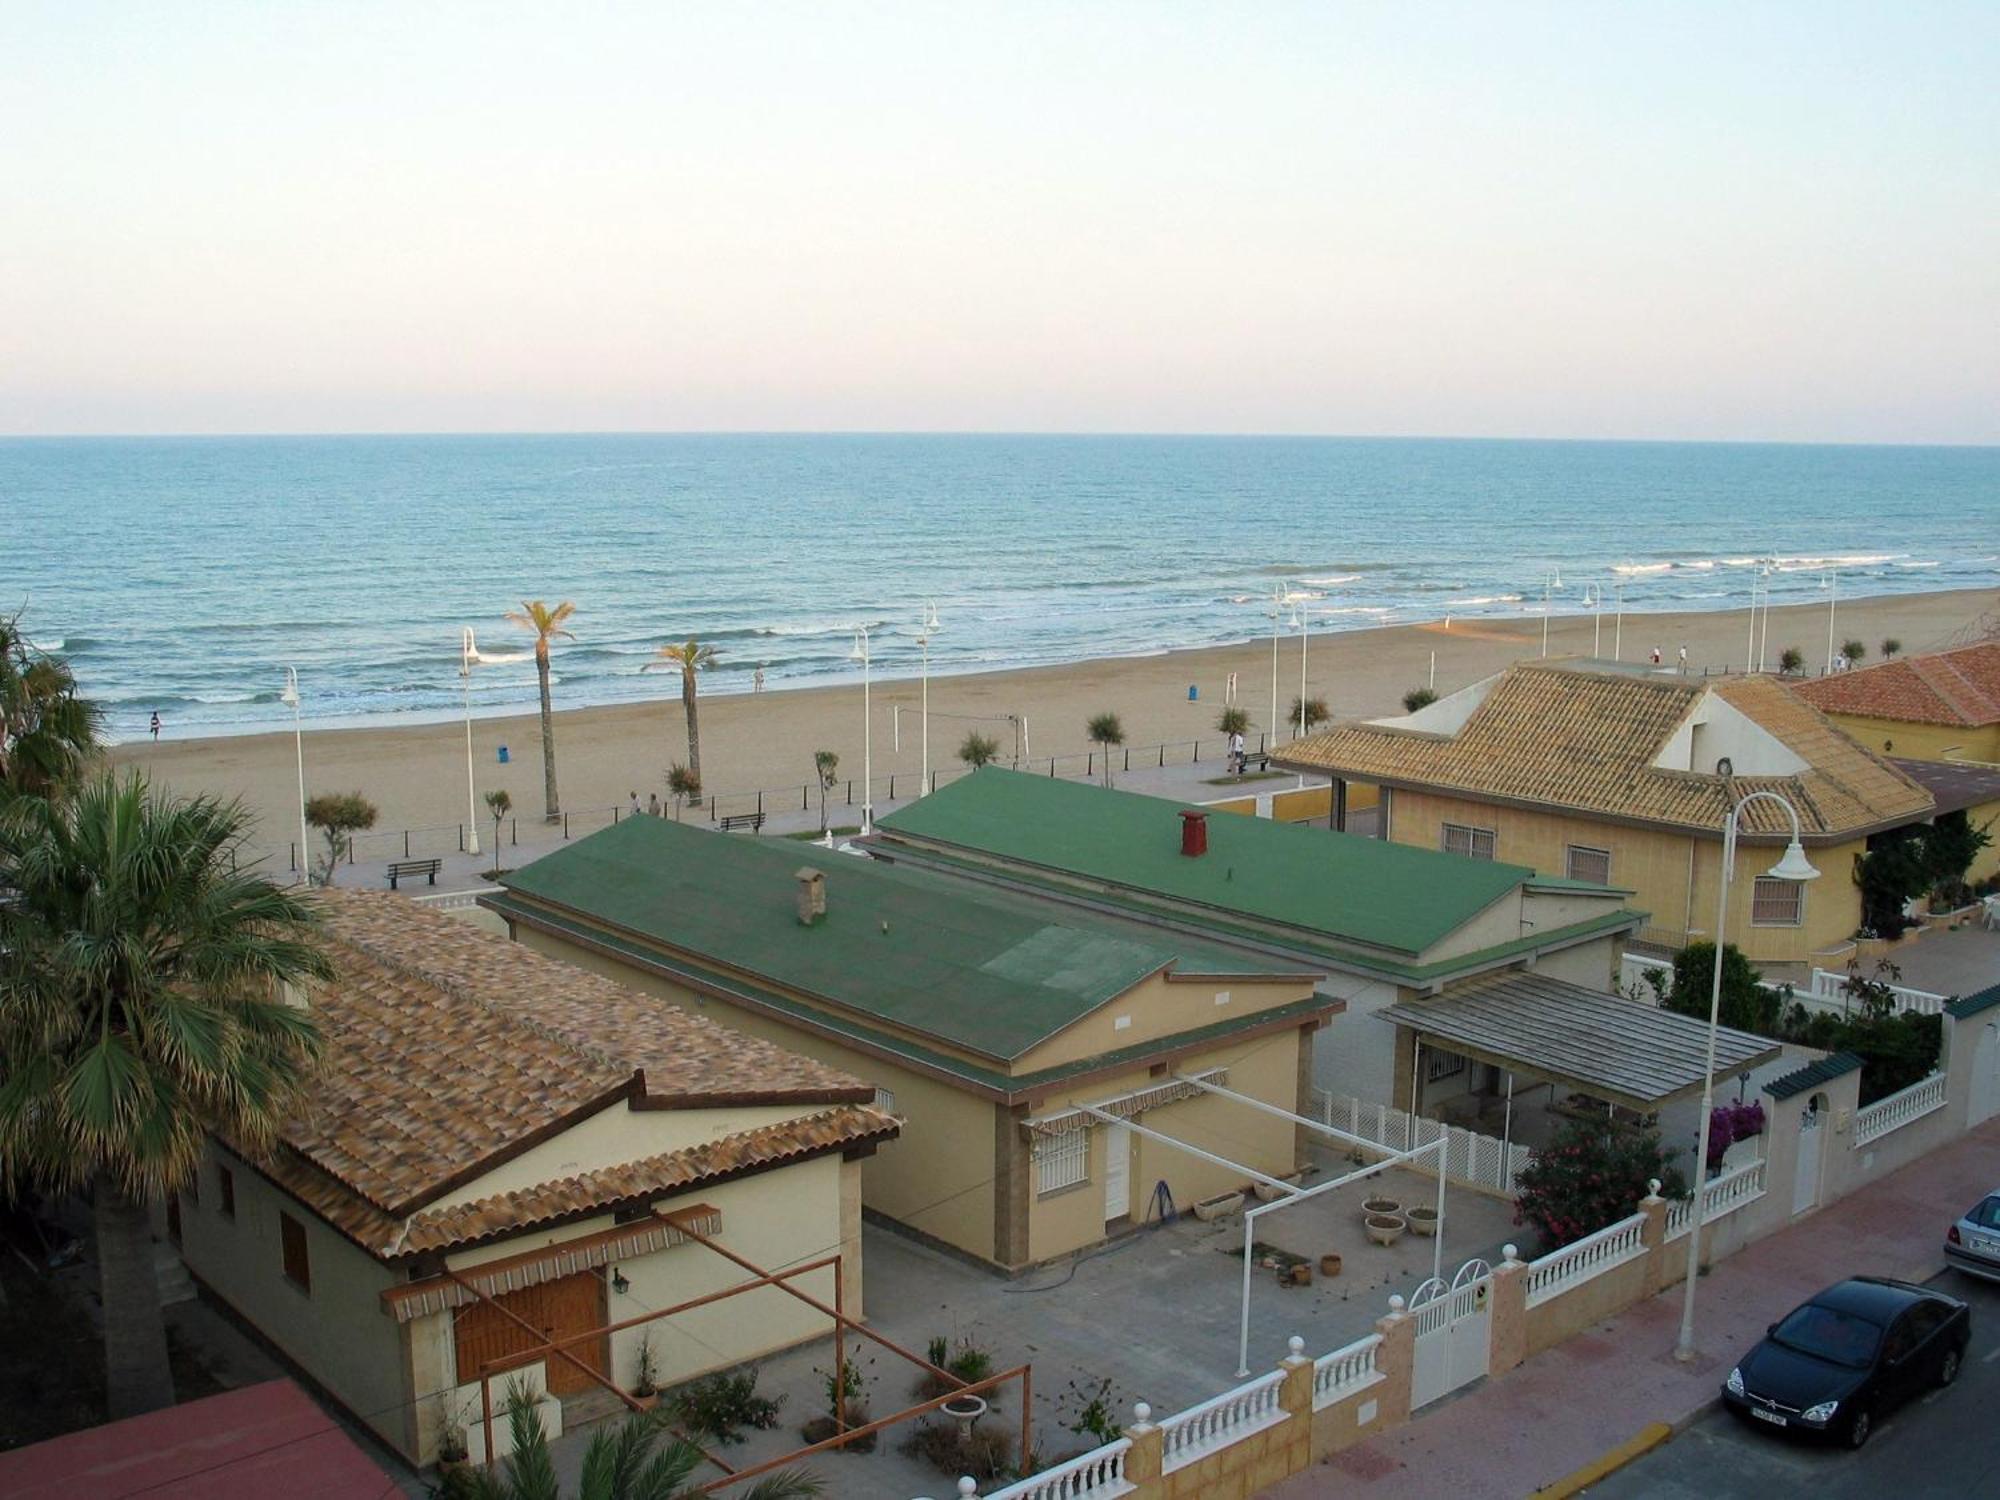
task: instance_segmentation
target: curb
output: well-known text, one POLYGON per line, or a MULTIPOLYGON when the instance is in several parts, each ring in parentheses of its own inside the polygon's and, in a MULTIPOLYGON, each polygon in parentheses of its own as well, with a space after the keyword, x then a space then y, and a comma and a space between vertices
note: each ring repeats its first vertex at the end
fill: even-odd
POLYGON ((1637 1435, 1559 1480, 1532 1492, 1536 1500, 1567 1500, 1650 1452, 1674 1436, 1675 1428, 1664 1422, 1655 1422, 1641 1429, 1637 1435))

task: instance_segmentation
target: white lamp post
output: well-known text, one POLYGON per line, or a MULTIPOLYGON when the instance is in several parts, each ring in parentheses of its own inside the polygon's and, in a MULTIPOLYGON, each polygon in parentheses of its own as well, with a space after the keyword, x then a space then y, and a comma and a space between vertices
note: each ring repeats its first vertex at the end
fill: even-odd
POLYGON ((473 629, 465 626, 462 633, 460 670, 466 756, 468 797, 467 852, 476 856, 481 853, 478 835, 479 823, 473 760, 473 746, 469 707, 469 692, 471 669, 478 656, 473 629))
POLYGON ((1268 734, 1275 740, 1278 717, 1278 664, 1280 627, 1283 623, 1287 605, 1291 602, 1290 596, 1284 588, 1277 586, 1274 590, 1270 611, 1273 620, 1271 694, 1271 708, 1268 734))
POLYGON ((1622 660, 1622 595, 1624 579, 1622 574, 1616 579, 1615 602, 1616 607, 1614 637, 1614 660, 1622 660))
POLYGON ((930 785, 928 750, 928 647, 931 636, 941 628, 935 602, 926 600, 919 632, 919 639, 923 652, 922 681, 921 775, 918 797, 926 796, 930 785))
POLYGON ((1829 589, 1829 608, 1825 670, 1829 674, 1833 669, 1835 630, 1835 611, 1837 600, 1837 568, 1828 568, 1822 580, 1822 587, 1829 589))
POLYGON ((295 667, 287 666, 285 670, 285 686, 281 694, 281 701, 291 708, 294 714, 300 825, 300 874, 310 884, 310 866, 311 854, 305 808, 306 802, 302 748, 301 699, 295 667))
POLYGON ((1593 612, 1593 659, 1599 658, 1601 651, 1601 586, 1594 583, 1586 586, 1582 599, 1582 605, 1593 612))
POLYGON ((1305 603, 1300 601, 1295 603, 1292 623, 1301 631, 1301 686, 1298 737, 1303 738, 1308 730, 1306 705, 1308 692, 1307 651, 1309 639, 1309 612, 1305 603))
POLYGON ((853 649, 848 659, 860 661, 863 669, 864 683, 864 780, 861 833, 864 837, 872 834, 872 728, 870 654, 867 626, 863 624, 856 627, 853 649))
POLYGON ((1681 1325, 1674 1358, 1684 1362, 1694 1359, 1694 1315, 1700 1244, 1707 1188, 1707 1161, 1724 954, 1725 927, 1740 814, 1747 805, 1761 799, 1775 802, 1784 808, 1791 823, 1791 837, 1780 860, 1767 872, 1771 877, 1801 883, 1816 879, 1819 873, 1806 858, 1800 840, 1800 821, 1794 805, 1778 792, 1752 791, 1734 802, 1725 820, 1719 886, 1710 1013, 1707 1031, 1697 1147, 1694 1164, 1695 1177, 1681 1325))
POLYGON ((1545 658, 1548 654, 1550 613, 1553 592, 1562 590, 1562 586, 1559 569, 1551 569, 1545 578, 1542 643, 1541 655, 1545 658))

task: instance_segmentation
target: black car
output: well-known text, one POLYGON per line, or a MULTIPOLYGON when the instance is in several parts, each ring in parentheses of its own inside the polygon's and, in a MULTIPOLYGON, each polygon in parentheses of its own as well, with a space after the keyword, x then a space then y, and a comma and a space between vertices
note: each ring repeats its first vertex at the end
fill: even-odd
POLYGON ((1768 1328, 1767 1336, 1729 1373, 1722 1399, 1734 1411, 1757 1424, 1838 1438, 1856 1449, 1866 1442, 1876 1422, 1900 1403, 1932 1387, 1949 1385, 1957 1376, 1971 1334, 1968 1304, 1928 1288, 1895 1280, 1862 1277, 1831 1286, 1768 1328))

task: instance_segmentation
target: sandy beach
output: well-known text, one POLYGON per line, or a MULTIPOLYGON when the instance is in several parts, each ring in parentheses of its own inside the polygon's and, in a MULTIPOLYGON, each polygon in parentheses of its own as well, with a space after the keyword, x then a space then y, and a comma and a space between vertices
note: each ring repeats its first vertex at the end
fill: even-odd
MULTIPOLYGON (((1065 666, 930 679, 931 766, 954 769, 958 744, 974 730, 999 740, 1003 762, 1015 751, 1013 715, 1025 718, 1031 753, 1040 759, 1088 750, 1084 723, 1094 713, 1117 712, 1130 746, 1213 737, 1229 673, 1238 674, 1238 699, 1260 731, 1270 717, 1272 650, 1268 639, 1233 646, 1139 658, 1088 660, 1065 666)), ((1435 652, 1436 688, 1443 694, 1541 650, 1541 621, 1534 618, 1407 625, 1315 635, 1306 656, 1311 695, 1325 698, 1336 717, 1395 712, 1403 693, 1426 682, 1435 652)), ((811 778, 814 750, 835 750, 844 776, 860 777, 863 757, 861 687, 856 685, 701 697, 700 718, 707 789, 718 794, 798 788, 811 778)), ((384 724, 376 727, 306 730, 303 756, 309 792, 359 790, 380 808, 379 830, 454 824, 466 817, 465 743, 462 723, 384 724)), ((667 765, 686 758, 685 721, 675 678, 662 675, 657 703, 563 710, 558 689, 557 759, 563 808, 579 814, 662 794, 667 765)), ((239 797, 260 817, 259 846, 282 849, 296 827, 294 745, 290 732, 120 745, 112 756, 179 790, 239 797)), ((2000 591, 1984 589, 1839 601, 1837 637, 1863 640, 1873 661, 1885 636, 1898 638, 1906 655, 1959 640, 2000 611, 2000 591)), ((1743 666, 1749 612, 1626 615, 1623 659, 1644 660, 1657 645, 1670 665, 1685 644, 1690 670, 1743 666)), ((539 729, 531 702, 520 715, 473 720, 474 760, 480 791, 505 787, 524 824, 543 807, 539 729)), ((920 766, 919 683, 901 679, 873 684, 874 775, 914 777, 920 766)), ((1826 607, 1794 605, 1771 610, 1766 665, 1794 645, 1817 672, 1826 651, 1826 607)), ((1551 620, 1549 653, 1589 655, 1599 628, 1602 654, 1611 654, 1615 624, 1610 613, 1551 620)), ((1281 715, 1299 693, 1300 641, 1294 632, 1278 642, 1278 696, 1281 715)))

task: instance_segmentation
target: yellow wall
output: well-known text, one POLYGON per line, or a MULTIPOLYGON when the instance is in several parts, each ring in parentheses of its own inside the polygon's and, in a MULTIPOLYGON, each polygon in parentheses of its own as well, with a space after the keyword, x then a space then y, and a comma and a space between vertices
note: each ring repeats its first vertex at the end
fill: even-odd
POLYGON ((1105 1005, 1023 1055, 1011 1070, 1017 1074, 1029 1074, 1305 1000, 1313 993, 1312 981, 1230 978, 1178 979, 1156 974, 1110 1004, 1105 1005))
MULTIPOLYGON (((1497 860, 1528 865, 1545 875, 1564 876, 1568 844, 1611 850, 1610 883, 1634 892, 1628 904, 1649 914, 1648 935, 1675 942, 1712 933, 1721 840, 1477 802, 1414 790, 1395 793, 1391 833, 1395 841, 1431 848, 1441 847, 1443 823, 1450 822, 1495 830, 1497 860)), ((1804 963, 1850 939, 1860 921, 1859 891, 1852 882, 1853 859, 1866 848, 1863 839, 1839 845, 1812 847, 1807 853, 1822 875, 1807 887, 1801 927, 1753 927, 1749 924, 1753 877, 1769 868, 1780 851, 1769 845, 1741 845, 1731 893, 1728 939, 1754 961, 1804 963)))
POLYGON ((1972 827, 1986 831, 1990 841, 1975 857, 1966 877, 1969 883, 1983 880, 2000 873, 2000 800, 1966 808, 1966 816, 1972 827))
POLYGON ((1200 804, 1206 811, 1251 816, 1256 816, 1258 799, 1254 796, 1238 797, 1200 804))
MULTIPOLYGON (((1275 793, 1272 798, 1272 817, 1275 821, 1293 823, 1316 819, 1324 820, 1330 816, 1332 808, 1332 789, 1330 784, 1275 793)), ((1355 805, 1350 801, 1350 811, 1355 805)))
POLYGON ((1925 760, 1969 760, 2000 762, 2000 725, 1974 727, 1919 724, 1844 713, 1829 713, 1826 717, 1866 747, 1878 753, 1925 760))

